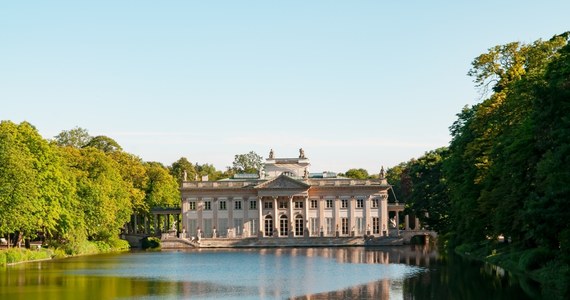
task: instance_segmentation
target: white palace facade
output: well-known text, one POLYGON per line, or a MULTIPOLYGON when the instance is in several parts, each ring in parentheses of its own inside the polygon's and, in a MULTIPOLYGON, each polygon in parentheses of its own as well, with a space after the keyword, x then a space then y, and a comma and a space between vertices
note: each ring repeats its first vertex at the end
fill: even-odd
POLYGON ((387 202, 389 185, 382 169, 378 179, 359 180, 341 177, 329 172, 309 173, 310 162, 301 148, 298 158, 274 158, 273 149, 265 163, 264 172, 257 174, 237 174, 234 178, 215 181, 183 181, 181 186, 182 206, 182 224, 187 236, 236 238, 245 237, 342 237, 371 235, 386 236, 389 230, 389 209, 395 217, 392 223, 398 224, 397 213, 403 209, 402 205, 389 206, 387 202))

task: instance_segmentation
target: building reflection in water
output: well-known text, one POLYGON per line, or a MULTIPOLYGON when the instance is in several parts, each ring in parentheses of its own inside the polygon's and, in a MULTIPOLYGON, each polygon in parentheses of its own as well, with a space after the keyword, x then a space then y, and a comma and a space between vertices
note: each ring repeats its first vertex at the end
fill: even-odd
MULTIPOLYGON (((308 257, 322 257, 330 259, 334 259, 339 263, 372 264, 403 264, 424 267, 429 267, 430 263, 436 263, 438 254, 435 248, 427 245, 425 246, 397 247, 354 248, 317 248, 295 249, 290 252, 290 255, 304 255, 308 257)), ((403 280, 396 280, 385 279, 341 290, 322 293, 295 298, 296 299, 310 300, 319 299, 403 299, 403 280)))

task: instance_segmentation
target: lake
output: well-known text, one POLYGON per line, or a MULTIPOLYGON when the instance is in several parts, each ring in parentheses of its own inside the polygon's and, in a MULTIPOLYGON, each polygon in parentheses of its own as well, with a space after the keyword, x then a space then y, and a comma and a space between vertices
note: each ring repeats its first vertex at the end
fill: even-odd
POLYGON ((298 248, 198 250, 150 252, 135 252, 78 257, 10 266, 0 272, 0 299, 193 299, 200 298, 223 299, 432 299, 531 299, 529 295, 536 295, 538 287, 532 283, 509 276, 499 269, 486 264, 468 261, 456 256, 443 257, 433 248, 425 246, 400 246, 396 247, 368 248, 357 247, 345 248, 298 248))

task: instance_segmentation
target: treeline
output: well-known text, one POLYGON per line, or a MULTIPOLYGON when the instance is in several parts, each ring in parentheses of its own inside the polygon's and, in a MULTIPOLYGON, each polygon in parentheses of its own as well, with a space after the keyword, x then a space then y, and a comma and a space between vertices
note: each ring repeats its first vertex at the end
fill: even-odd
POLYGON ((399 197, 406 201, 409 209, 417 214, 424 223, 440 232, 450 248, 465 253, 479 253, 483 255, 502 254, 515 262, 520 270, 541 274, 543 281, 559 295, 568 296, 570 249, 570 58, 569 32, 545 41, 539 40, 531 44, 513 43, 494 47, 474 60, 469 74, 486 98, 480 103, 463 109, 450 129, 452 137, 449 147, 428 152, 421 158, 404 163, 389 170, 388 175, 399 197), (551 282, 548 278, 548 270, 557 275, 551 282))
POLYGON ((118 239, 119 234, 134 212, 140 215, 148 214, 153 206, 179 206, 179 185, 167 167, 155 162, 144 162, 139 158, 123 151, 113 139, 105 136, 90 137, 86 130, 79 128, 62 132, 52 140, 43 139, 34 126, 26 122, 16 124, 10 121, 1 121, 0 126, 0 236, 11 241, 13 245, 32 239, 41 239, 51 247, 63 249, 69 254, 81 253, 128 247, 127 243, 118 239))

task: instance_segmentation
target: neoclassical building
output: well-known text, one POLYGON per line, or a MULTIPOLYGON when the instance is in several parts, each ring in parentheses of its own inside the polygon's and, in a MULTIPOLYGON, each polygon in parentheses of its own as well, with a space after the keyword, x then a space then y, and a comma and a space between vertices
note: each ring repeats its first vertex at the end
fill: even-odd
POLYGON ((183 181, 181 188, 182 204, 182 225, 188 236, 241 238, 242 237, 337 237, 362 236, 366 234, 379 236, 388 234, 389 223, 388 214, 389 206, 387 202, 389 185, 382 169, 378 179, 359 180, 341 177, 329 172, 309 173, 310 162, 301 148, 297 158, 275 158, 272 149, 265 163, 264 172, 257 174, 237 174, 234 178, 215 181, 183 181))

